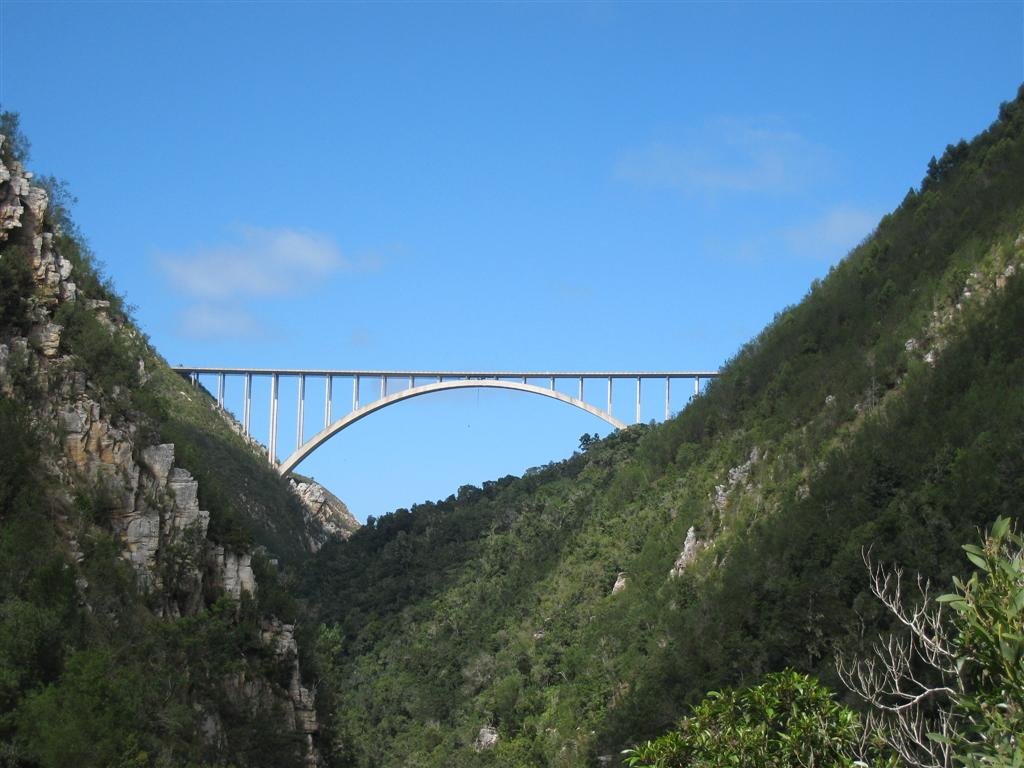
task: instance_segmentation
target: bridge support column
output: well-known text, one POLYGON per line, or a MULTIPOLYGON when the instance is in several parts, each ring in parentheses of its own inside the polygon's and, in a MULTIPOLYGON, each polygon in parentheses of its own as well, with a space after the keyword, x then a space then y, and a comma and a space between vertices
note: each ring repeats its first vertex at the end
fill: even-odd
POLYGON ((217 401, 219 406, 223 409, 224 407, 225 385, 225 374, 221 373, 218 376, 218 380, 217 401))
POLYGON ((353 381, 352 410, 354 411, 359 409, 359 397, 360 377, 358 374, 354 376, 353 381))
POLYGON ((271 387, 270 420, 268 447, 268 457, 272 466, 277 464, 276 455, 276 442, 278 407, 278 393, 279 375, 275 372, 271 378, 271 387))
POLYGON ((639 424, 641 421, 641 378, 637 376, 636 381, 636 418, 635 423, 639 424))
POLYGON ((388 377, 383 375, 380 379, 380 398, 382 399, 387 396, 387 391, 388 377))
POLYGON ((700 377, 694 377, 694 397, 698 396, 700 392, 700 377))
POLYGON ((583 399, 583 377, 579 377, 578 382, 578 398, 581 402, 583 399))
POLYGON ((607 411, 609 415, 613 415, 613 380, 610 376, 607 381, 607 411))
POLYGON ((670 387, 671 379, 667 378, 665 380, 665 420, 668 420, 670 416, 670 387))
POLYGON ((325 391, 324 414, 324 427, 326 428, 330 423, 331 418, 332 396, 332 377, 328 374, 325 378, 325 391))
POLYGON ((252 373, 246 373, 244 380, 244 393, 243 416, 243 430, 246 437, 250 436, 250 422, 251 404, 252 382, 252 373))
POLYGON ((304 408, 305 386, 305 375, 300 375, 298 384, 297 407, 296 449, 296 450, 302 445, 302 441, 304 429, 304 408))

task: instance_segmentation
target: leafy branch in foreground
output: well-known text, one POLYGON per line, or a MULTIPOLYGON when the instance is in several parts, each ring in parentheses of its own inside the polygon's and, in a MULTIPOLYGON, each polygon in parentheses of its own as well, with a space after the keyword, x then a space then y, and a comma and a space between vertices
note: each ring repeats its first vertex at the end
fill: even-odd
POLYGON ((904 633, 879 640, 869 657, 853 661, 837 660, 838 671, 845 684, 871 706, 864 726, 885 740, 905 764, 917 768, 938 768, 1024 765, 1024 561, 1024 539, 1014 531, 1008 518, 998 518, 981 546, 963 545, 969 560, 978 568, 966 583, 954 577, 955 592, 932 599, 928 581, 917 579, 918 596, 912 608, 903 594, 903 571, 872 564, 866 553, 873 592, 903 627, 904 633), (953 610, 952 618, 943 611, 944 605, 953 610))
POLYGON ((769 674, 762 683, 747 689, 712 692, 674 730, 655 740, 625 751, 625 763, 634 768, 715 768, 722 766, 746 766, 762 768, 798 768, 852 766, 865 750, 859 716, 854 711, 834 701, 830 692, 815 679, 792 671, 769 674))

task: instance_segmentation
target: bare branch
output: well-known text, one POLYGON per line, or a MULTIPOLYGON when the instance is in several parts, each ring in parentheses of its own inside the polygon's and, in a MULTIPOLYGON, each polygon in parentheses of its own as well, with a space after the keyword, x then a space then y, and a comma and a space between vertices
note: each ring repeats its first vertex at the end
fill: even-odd
POLYGON ((953 755, 949 738, 955 731, 955 706, 964 693, 964 684, 956 662, 956 653, 950 627, 940 607, 931 598, 929 581, 918 577, 916 581, 917 596, 912 604, 904 597, 903 570, 872 563, 869 550, 862 554, 870 576, 870 589, 902 627, 902 634, 880 637, 866 658, 849 660, 838 657, 836 663, 838 673, 844 684, 873 708, 866 719, 862 746, 865 752, 872 737, 881 736, 907 765, 913 768, 952 768, 953 755), (921 674, 925 669, 933 672, 924 679, 921 674), (937 734, 944 738, 934 739, 928 734, 937 734))

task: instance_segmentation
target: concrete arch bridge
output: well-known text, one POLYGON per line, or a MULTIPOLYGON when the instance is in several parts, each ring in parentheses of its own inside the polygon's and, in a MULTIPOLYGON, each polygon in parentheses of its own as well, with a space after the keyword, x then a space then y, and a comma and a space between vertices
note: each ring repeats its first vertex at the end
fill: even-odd
POLYGON ((174 366, 175 370, 198 386, 201 376, 215 376, 217 405, 224 408, 226 383, 229 377, 243 381, 241 425, 246 436, 250 436, 254 378, 269 378, 269 427, 266 445, 269 459, 281 475, 287 475, 304 459, 333 436, 363 418, 390 405, 412 398, 443 391, 468 388, 492 388, 519 391, 551 398, 585 411, 621 430, 628 425, 613 414, 613 389, 616 382, 635 384, 635 424, 641 421, 641 382, 652 379, 664 381, 664 418, 670 415, 672 380, 692 380, 694 397, 699 394, 702 381, 718 377, 718 371, 613 372, 565 372, 409 371, 338 370, 316 369, 283 369, 174 366), (278 461, 278 421, 280 382, 287 378, 297 379, 296 429, 295 450, 282 461, 278 461), (321 382, 324 388, 322 428, 312 437, 305 438, 305 408, 307 385, 311 380, 321 382), (339 418, 334 411, 335 382, 351 382, 351 405, 339 418), (584 384, 588 379, 606 382, 606 399, 602 407, 586 400, 584 384), (368 381, 376 395, 368 401, 360 400, 368 381))

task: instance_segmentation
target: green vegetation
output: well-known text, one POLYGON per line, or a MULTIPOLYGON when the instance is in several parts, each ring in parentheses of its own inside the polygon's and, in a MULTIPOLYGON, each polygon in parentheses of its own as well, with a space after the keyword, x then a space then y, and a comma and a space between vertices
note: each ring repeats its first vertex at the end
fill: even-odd
POLYGON ((230 675, 273 675, 276 661, 257 641, 259 616, 254 605, 221 601, 199 616, 166 623, 149 611, 134 589, 134 577, 120 555, 120 544, 78 510, 44 488, 38 457, 46 454, 46 439, 33 430, 28 407, 12 398, 0 398, 0 428, 6 447, 0 455, 0 658, 0 761, 7 766, 209 765, 268 766, 299 765, 298 745, 266 722, 274 712, 244 712, 224 695, 223 680, 230 675), (234 743, 260 745, 243 759, 204 739, 200 706, 219 717, 234 743), (64 547, 69 535, 78 542, 82 558, 76 566, 64 547))
POLYGON ((878 643, 868 658, 853 666, 844 665, 851 688, 868 702, 868 717, 863 723, 854 711, 836 703, 827 689, 793 671, 767 675, 762 683, 746 690, 712 693, 672 730, 657 739, 627 750, 626 764, 638 768, 665 768, 733 765, 754 766, 1017 766, 1024 763, 1024 543, 1007 518, 998 519, 982 546, 964 545, 969 559, 978 568, 966 583, 954 577, 955 592, 911 605, 901 590, 897 572, 881 568, 872 572, 877 596, 900 620, 899 636, 878 643), (944 603, 956 610, 952 621, 937 608, 944 603))
POLYGON ((0 148, 0 157, 6 165, 15 162, 25 163, 30 150, 30 143, 21 131, 19 114, 4 110, 0 114, 0 135, 4 136, 5 140, 0 148))
POLYGON ((710 690, 748 689, 787 667, 840 691, 834 656, 864 654, 869 638, 895 624, 865 583, 861 553, 866 545, 880 561, 896 561, 940 584, 959 570, 959 545, 995 515, 1015 515, 1024 501, 1024 335, 1024 286, 1018 274, 1024 257, 1024 98, 1003 106, 999 120, 979 138, 950 149, 896 211, 882 219, 875 233, 737 355, 703 396, 666 425, 633 428, 602 441, 580 441, 584 453, 538 471, 384 516, 343 544, 323 548, 301 585, 322 623, 319 662, 334 710, 330 724, 342 766, 584 766, 667 730, 710 690), (674 578, 668 575, 692 527, 696 559, 674 578), (479 752, 472 746, 482 726, 498 729, 496 747, 479 752), (627 573, 626 589, 610 594, 618 572, 627 573))
MULTIPOLYGON (((269 553, 254 561, 260 584, 258 603, 211 602, 196 616, 165 622, 149 611, 105 521, 103 487, 76 487, 77 499, 44 487, 44 466, 57 454, 56 437, 35 417, 40 393, 26 386, 0 400, 0 760, 9 765, 295 765, 300 753, 269 707, 241 710, 230 681, 282 678, 280 663, 257 640, 261 615, 297 620, 303 670, 316 679, 325 755, 333 766, 588 766, 629 758, 637 765, 794 765, 848 765, 859 748, 859 722, 883 739, 893 733, 850 693, 843 700, 834 658, 865 658, 875 637, 903 624, 864 576, 862 551, 944 585, 961 569, 960 546, 994 515, 1010 517, 1024 507, 1024 277, 1024 133, 1023 95, 979 138, 950 147, 875 233, 737 355, 703 396, 663 426, 636 426, 601 441, 586 434, 568 460, 374 519, 347 542, 330 543, 306 564, 299 504, 251 446, 219 414, 208 395, 168 369, 141 336, 59 204, 51 214, 64 232, 54 243, 75 265, 83 298, 111 302, 102 314, 80 305, 61 309, 62 350, 86 376, 88 394, 151 441, 175 442, 177 461, 200 480, 200 504, 212 512, 211 537, 228 548, 261 544, 269 553), (205 713, 214 713, 232 751, 211 737, 205 713), (475 743, 484 726, 500 737, 487 749, 475 743), (611 593, 620 572, 626 587, 611 593)), ((957 616, 949 638, 958 666, 928 671, 939 684, 951 673, 959 682, 924 715, 947 718, 944 744, 970 766, 1011 765, 1021 757, 1021 540, 1001 521, 983 547, 967 549, 980 571, 944 600, 957 616)), ((0 313, 5 329, 26 330, 24 244, 10 242, 0 252, 0 313)), ((17 140, 2 151, 24 152, 17 140)))
POLYGON ((957 666, 965 678, 964 693, 953 704, 963 717, 958 730, 957 753, 967 767, 1024 765, 1024 606, 1024 538, 1012 530, 1009 518, 1000 518, 982 546, 964 545, 967 556, 978 568, 966 583, 954 578, 955 592, 939 598, 939 602, 948 604, 955 612, 954 623, 956 634, 949 646, 955 654, 957 666))
POLYGON ((211 512, 211 537, 229 547, 262 546, 287 565, 294 566, 306 556, 301 503, 262 455, 256 453, 244 438, 230 428, 208 393, 201 389, 193 389, 188 382, 161 362, 148 368, 151 378, 148 385, 151 399, 145 406, 148 412, 158 416, 160 442, 173 442, 176 447, 176 463, 190 471, 199 482, 200 505, 211 512))
MULTIPOLYGON (((302 738, 289 728, 270 686, 287 686, 290 669, 260 638, 267 615, 294 621, 298 609, 289 587, 289 576, 270 565, 270 556, 295 560, 303 553, 301 508, 282 482, 214 410, 209 398, 171 371, 132 324, 126 306, 100 271, 65 207, 70 198, 58 182, 44 180, 52 201, 43 226, 54 227, 53 249, 73 264, 79 300, 60 304, 53 320, 62 326, 58 359, 42 369, 35 354, 17 346, 39 320, 30 248, 21 230, 0 246, 0 343, 5 344, 4 387, 0 394, 0 738, 0 765, 21 767, 202 766, 302 766, 302 738), (212 513, 212 535, 226 547, 258 541, 271 553, 253 558, 260 585, 256 601, 244 594, 241 603, 210 595, 196 614, 173 620, 159 617, 160 594, 139 592, 134 571, 124 557, 124 542, 112 533, 110 487, 59 467, 63 434, 54 423, 53 409, 82 393, 98 403, 111 422, 134 436, 135 449, 161 441, 177 442, 176 462, 204 481, 200 500, 212 513), (241 696, 236 690, 257 685, 255 696, 241 696)), ((28 145, 17 131, 16 115, 0 115, 0 131, 14 138, 0 148, 4 161, 24 160, 28 145)), ((167 555, 160 564, 158 592, 174 593, 184 561, 167 555)), ((182 559, 195 556, 180 546, 182 559)))
POLYGON ((762 683, 742 691, 713 692, 668 734, 627 751, 626 764, 634 768, 719 768, 723 766, 747 766, 761 768, 804 768, 808 766, 852 766, 859 757, 861 736, 858 716, 854 711, 835 702, 830 692, 813 679, 790 671, 768 674, 762 683))

